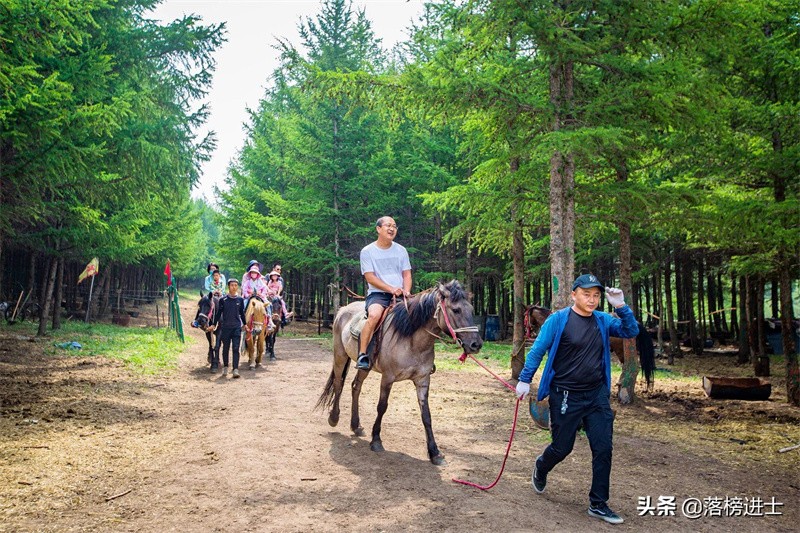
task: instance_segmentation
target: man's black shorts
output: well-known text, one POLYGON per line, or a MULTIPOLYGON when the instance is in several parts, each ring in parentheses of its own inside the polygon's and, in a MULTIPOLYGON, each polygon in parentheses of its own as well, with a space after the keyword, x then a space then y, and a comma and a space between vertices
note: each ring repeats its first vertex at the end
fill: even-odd
POLYGON ((372 292, 367 295, 365 302, 365 311, 369 309, 370 305, 375 304, 380 304, 385 308, 391 305, 393 297, 392 293, 384 292, 372 292))

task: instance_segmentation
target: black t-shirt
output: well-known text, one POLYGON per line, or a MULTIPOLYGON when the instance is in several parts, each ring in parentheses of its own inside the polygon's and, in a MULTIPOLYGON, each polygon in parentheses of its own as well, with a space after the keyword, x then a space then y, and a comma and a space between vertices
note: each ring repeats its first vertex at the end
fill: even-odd
POLYGON ((224 328, 231 328, 240 327, 245 323, 244 306, 244 301, 241 297, 227 295, 220 299, 215 316, 215 322, 224 328))
POLYGON ((562 333, 553 365, 554 375, 552 383, 567 390, 582 391, 591 390, 601 385, 604 380, 602 336, 594 316, 585 317, 578 314, 574 310, 570 310, 569 317, 562 333))

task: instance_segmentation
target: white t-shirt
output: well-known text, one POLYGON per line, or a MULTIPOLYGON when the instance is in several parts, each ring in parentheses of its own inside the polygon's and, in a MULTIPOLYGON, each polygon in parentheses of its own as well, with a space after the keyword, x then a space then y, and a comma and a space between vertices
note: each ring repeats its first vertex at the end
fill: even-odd
MULTIPOLYGON (((388 249, 382 249, 373 242, 362 249, 360 255, 360 262, 362 275, 371 272, 382 281, 393 287, 403 287, 403 271, 411 269, 410 261, 406 248, 394 241, 388 249)), ((383 291, 368 283, 368 294, 383 291)))

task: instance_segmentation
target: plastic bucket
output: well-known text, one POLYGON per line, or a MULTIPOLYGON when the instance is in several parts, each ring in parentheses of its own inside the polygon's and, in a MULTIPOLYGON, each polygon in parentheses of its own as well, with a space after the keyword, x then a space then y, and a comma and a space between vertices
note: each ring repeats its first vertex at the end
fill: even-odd
POLYGON ((500 323, 498 315, 487 315, 486 320, 484 340, 491 341, 496 341, 499 336, 499 327, 500 323))

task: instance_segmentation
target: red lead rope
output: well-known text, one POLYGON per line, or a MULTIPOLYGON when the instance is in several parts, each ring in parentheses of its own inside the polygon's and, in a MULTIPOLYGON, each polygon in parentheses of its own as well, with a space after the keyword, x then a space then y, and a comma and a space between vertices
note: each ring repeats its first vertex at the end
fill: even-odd
MULTIPOLYGON (((488 490, 492 488, 499 482, 505 467, 512 443, 517 423, 520 398, 518 397, 516 401, 515 409, 511 432, 500 471, 492 484, 484 486, 471 482, 454 478, 451 481, 483 490, 488 490)), ((516 389, 475 358, 472 354, 467 354, 465 350, 458 360, 463 363, 468 356, 500 382, 506 387, 516 393, 516 389)), ((453 339, 460 345, 462 344, 451 325, 443 301, 440 301, 441 308, 446 325, 453 339)))
MULTIPOLYGON (((513 440, 517 423, 520 398, 517 398, 515 408, 514 416, 510 435, 501 468, 495 480, 490 485, 484 486, 471 482, 454 478, 451 480, 454 482, 469 486, 483 490, 488 490, 494 487, 499 481, 503 473, 507 460, 513 440)), ((469 353, 469 357, 493 376, 505 386, 516 393, 516 389, 507 382, 495 374, 473 356, 469 353)))

